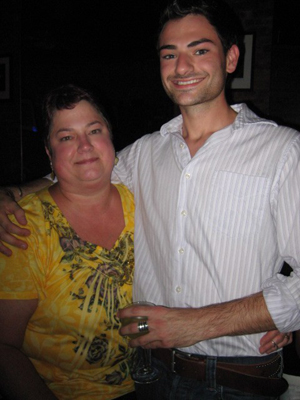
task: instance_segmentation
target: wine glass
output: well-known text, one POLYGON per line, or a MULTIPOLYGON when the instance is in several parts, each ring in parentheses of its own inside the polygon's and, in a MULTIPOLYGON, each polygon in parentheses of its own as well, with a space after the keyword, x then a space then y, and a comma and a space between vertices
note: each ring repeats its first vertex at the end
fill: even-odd
MULTIPOLYGON (((137 367, 131 374, 133 380, 137 383, 144 384, 148 384, 157 381, 160 377, 160 372, 152 365, 151 358, 151 349, 146 349, 140 348, 140 352, 142 356, 138 363, 137 367)), ((130 317, 126 317, 121 319, 122 326, 125 326, 131 323, 142 321, 146 322, 149 318, 146 316, 134 316, 130 317)), ((144 301, 138 301, 134 302, 126 307, 137 306, 153 306, 155 304, 144 301)), ((143 335, 147 335, 148 331, 142 331, 137 333, 127 334, 127 336, 133 339, 143 335)))

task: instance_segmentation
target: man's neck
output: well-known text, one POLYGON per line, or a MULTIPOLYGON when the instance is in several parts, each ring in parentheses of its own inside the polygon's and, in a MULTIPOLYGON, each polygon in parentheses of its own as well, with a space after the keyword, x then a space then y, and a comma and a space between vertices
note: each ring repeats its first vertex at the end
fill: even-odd
POLYGON ((183 119, 183 128, 182 135, 188 146, 192 157, 196 154, 196 153, 204 144, 209 137, 214 133, 233 123, 236 117, 237 113, 225 102, 222 107, 217 107, 210 105, 200 105, 192 107, 181 107, 181 112, 183 119))

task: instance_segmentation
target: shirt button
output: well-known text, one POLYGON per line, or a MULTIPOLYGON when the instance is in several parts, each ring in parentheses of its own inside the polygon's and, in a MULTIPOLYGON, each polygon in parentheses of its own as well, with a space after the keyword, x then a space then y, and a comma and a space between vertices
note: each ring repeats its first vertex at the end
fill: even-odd
POLYGON ((187 214, 187 213, 184 209, 181 213, 182 216, 186 216, 187 214))
POLYGON ((176 292, 179 293, 181 293, 182 290, 180 286, 177 286, 176 288, 176 292))
POLYGON ((180 143, 180 148, 183 149, 185 147, 184 143, 180 143))
POLYGON ((186 179, 190 179, 191 178, 191 174, 187 173, 186 172, 186 176, 185 174, 186 179))
POLYGON ((182 248, 180 248, 179 251, 180 254, 183 254, 184 253, 184 249, 182 248))

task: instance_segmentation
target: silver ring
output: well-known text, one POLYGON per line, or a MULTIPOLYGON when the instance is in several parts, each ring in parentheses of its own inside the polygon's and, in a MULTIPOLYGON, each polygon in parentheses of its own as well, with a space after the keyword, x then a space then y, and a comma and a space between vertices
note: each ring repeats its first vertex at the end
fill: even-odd
POLYGON ((272 341, 273 346, 277 351, 279 348, 276 342, 272 341))
POLYGON ((139 321, 138 324, 138 328, 139 332, 149 332, 149 329, 147 321, 139 321))

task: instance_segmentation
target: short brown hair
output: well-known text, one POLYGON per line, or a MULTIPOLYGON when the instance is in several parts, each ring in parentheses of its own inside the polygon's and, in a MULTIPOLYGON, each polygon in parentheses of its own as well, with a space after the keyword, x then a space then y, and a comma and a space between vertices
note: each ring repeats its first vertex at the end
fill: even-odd
POLYGON ((51 151, 49 140, 50 131, 55 111, 60 110, 67 109, 71 109, 75 107, 80 101, 84 100, 91 104, 97 111, 103 119, 106 124, 112 139, 112 132, 111 125, 108 119, 105 114, 101 105, 96 98, 92 93, 84 89, 72 84, 67 84, 54 89, 49 92, 45 97, 43 105, 44 129, 44 139, 46 147, 51 151))

